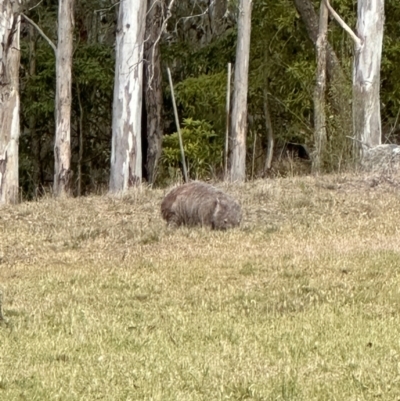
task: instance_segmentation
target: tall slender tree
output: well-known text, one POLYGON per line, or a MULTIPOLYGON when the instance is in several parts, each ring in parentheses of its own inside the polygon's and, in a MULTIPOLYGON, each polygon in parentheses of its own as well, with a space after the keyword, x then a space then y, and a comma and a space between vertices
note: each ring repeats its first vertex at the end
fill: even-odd
POLYGON ((149 183, 154 183, 158 161, 161 154, 162 135, 163 131, 162 120, 162 107, 163 103, 162 90, 162 75, 161 68, 160 45, 162 22, 162 5, 160 1, 156 0, 147 0, 148 11, 147 15, 144 51, 145 66, 144 71, 144 98, 146 123, 146 139, 147 147, 145 167, 146 177, 149 183))
MULTIPOLYGON (((316 48, 319 32, 319 24, 318 17, 313 4, 311 0, 294 0, 295 6, 300 15, 302 20, 304 23, 309 37, 316 48)), ((327 70, 327 74, 330 80, 337 79, 344 80, 344 74, 338 58, 335 52, 329 42, 327 42, 326 56, 327 70)))
MULTIPOLYGON (((347 78, 338 58, 327 37, 326 42, 326 85, 328 89, 328 94, 331 89, 331 94, 328 99, 334 113, 336 121, 343 131, 348 133, 352 130, 351 117, 351 112, 349 109, 349 97, 351 96, 347 78)), ((320 28, 317 14, 315 11, 313 2, 310 0, 294 0, 295 6, 303 21, 310 39, 315 47, 315 53, 319 52, 318 45, 318 40, 320 28)), ((321 6, 326 3, 321 0, 321 6)))
POLYGON ((264 168, 264 175, 270 168, 271 170, 274 149, 275 141, 274 133, 271 119, 269 103, 268 98, 268 93, 267 82, 265 82, 263 92, 263 110, 264 114, 265 126, 267 134, 267 153, 264 168))
POLYGON ((72 173, 71 166, 71 148, 70 143, 71 139, 71 81, 74 21, 74 0, 59 0, 58 19, 58 38, 56 56, 56 127, 54 151, 55 163, 53 188, 55 196, 67 196, 70 194, 72 173))
POLYGON ((141 136, 143 70, 143 54, 147 1, 122 1, 119 5, 118 23, 116 37, 116 55, 112 129, 112 146, 111 157, 110 192, 119 192, 140 184, 142 179, 142 159, 141 136))
POLYGON ((380 75, 382 48, 384 21, 384 0, 358 0, 357 11, 357 24, 356 33, 344 22, 331 6, 328 0, 324 0, 330 12, 342 27, 349 33, 355 44, 355 51, 353 67, 353 133, 356 140, 355 143, 356 148, 360 149, 373 147, 381 144, 380 88, 380 75))
POLYGON ((381 144, 381 124, 380 101, 380 74, 383 36, 384 22, 384 0, 358 0, 357 9, 357 25, 356 32, 361 41, 361 47, 356 42, 356 49, 353 68, 353 131, 356 138, 369 147, 377 146, 381 144))
POLYGON ((247 101, 249 60, 251 27, 251 22, 252 0, 240 0, 239 4, 238 33, 235 68, 234 87, 231 127, 231 146, 230 177, 231 181, 244 181, 246 177, 246 148, 247 126, 247 101))
POLYGON ((18 200, 18 191, 19 185, 18 178, 18 144, 20 132, 20 117, 19 76, 20 54, 19 36, 20 28, 20 17, 16 12, 21 3, 20 0, 0 0, 0 123, 0 203, 16 203, 18 200))
POLYGON ((327 138, 326 127, 325 99, 326 83, 326 65, 327 41, 328 19, 329 13, 324 0, 322 0, 320 7, 319 32, 316 44, 317 53, 317 65, 316 82, 314 92, 314 138, 315 150, 313 156, 313 172, 319 172, 327 138))
MULTIPOLYGON (((32 154, 33 178, 35 194, 37 194, 39 187, 43 185, 42 178, 42 169, 40 153, 41 150, 40 137, 37 131, 37 121, 35 113, 31 113, 29 117, 28 123, 29 127, 29 133, 31 137, 32 154)), ((33 25, 29 25, 29 75, 32 80, 36 75, 36 50, 37 52, 36 43, 36 33, 35 29, 33 25)), ((29 88, 29 95, 33 102, 37 102, 37 97, 35 91, 29 88)))

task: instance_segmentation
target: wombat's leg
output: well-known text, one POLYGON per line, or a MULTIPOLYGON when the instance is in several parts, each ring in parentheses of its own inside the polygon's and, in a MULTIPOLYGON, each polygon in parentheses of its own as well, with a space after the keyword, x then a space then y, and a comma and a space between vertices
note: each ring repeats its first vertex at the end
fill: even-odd
POLYGON ((218 197, 217 197, 214 203, 214 210, 211 223, 211 228, 214 230, 218 228, 216 224, 216 217, 220 209, 220 201, 218 197))

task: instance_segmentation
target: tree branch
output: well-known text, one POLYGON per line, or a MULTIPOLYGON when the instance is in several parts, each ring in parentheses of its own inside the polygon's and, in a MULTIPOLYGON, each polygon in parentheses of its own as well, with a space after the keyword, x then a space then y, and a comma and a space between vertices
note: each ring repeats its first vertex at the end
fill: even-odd
POLYGON ((359 143, 369 149, 371 149, 371 146, 368 144, 354 137, 348 136, 346 134, 346 137, 350 139, 359 143))
POLYGON ((34 27, 36 28, 36 29, 42 37, 46 40, 53 50, 56 56, 57 47, 56 49, 56 47, 49 37, 45 34, 37 24, 25 15, 26 14, 21 13, 21 16, 29 23, 34 27))
MULTIPOLYGON (((148 68, 150 73, 148 83, 148 87, 151 91, 152 87, 152 83, 154 76, 154 67, 155 53, 155 49, 161 39, 162 34, 166 31, 168 20, 171 18, 172 14, 171 10, 174 4, 175 0, 171 0, 171 1, 166 11, 166 15, 164 19, 160 28, 159 34, 157 38, 154 42, 152 46, 152 52, 151 63, 148 68)), ((153 3, 154 7, 155 3, 153 3)), ((144 39, 147 40, 149 39, 144 39)))
POLYGON ((327 7, 329 11, 343 29, 348 33, 355 43, 358 48, 362 48, 363 42, 353 31, 343 20, 336 12, 332 7, 329 2, 329 0, 324 0, 327 7))
POLYGON ((43 1, 44 0, 40 0, 39 3, 38 3, 29 9, 29 11, 30 11, 39 6, 43 1))
POLYGON ((104 11, 108 11, 113 8, 120 4, 122 2, 120 1, 119 1, 115 3, 109 7, 101 9, 94 10, 93 12, 94 14, 104 11))
POLYGON ((204 15, 209 11, 210 7, 214 6, 215 0, 211 0, 211 1, 207 8, 202 13, 194 15, 186 16, 187 17, 182 17, 176 22, 175 27, 175 33, 177 30, 177 26, 181 20, 186 20, 197 17, 200 17, 204 15))

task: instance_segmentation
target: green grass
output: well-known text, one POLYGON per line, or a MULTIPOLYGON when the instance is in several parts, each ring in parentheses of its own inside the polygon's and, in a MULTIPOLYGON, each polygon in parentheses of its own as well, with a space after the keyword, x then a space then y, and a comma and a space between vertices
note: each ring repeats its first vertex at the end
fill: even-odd
POLYGON ((0 288, 4 293, 3 308, 6 321, 0 322, 0 400, 308 400, 400 400, 400 195, 398 178, 381 179, 357 176, 326 176, 259 181, 224 187, 239 199, 245 213, 241 228, 226 232, 215 232, 204 229, 168 229, 158 213, 163 191, 143 188, 121 198, 106 196, 57 201, 48 199, 0 209, 0 288))

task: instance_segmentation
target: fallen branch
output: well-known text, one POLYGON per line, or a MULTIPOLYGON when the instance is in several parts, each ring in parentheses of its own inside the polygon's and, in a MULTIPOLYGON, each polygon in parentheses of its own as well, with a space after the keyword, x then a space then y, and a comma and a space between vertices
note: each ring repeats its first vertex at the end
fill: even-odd
POLYGON ((21 16, 30 24, 34 27, 35 27, 38 32, 48 43, 53 50, 56 56, 56 54, 57 48, 51 40, 41 29, 35 22, 25 15, 26 14, 21 13, 21 16))
POLYGON ((355 43, 358 48, 362 48, 363 42, 353 31, 344 21, 336 12, 332 7, 329 2, 329 0, 324 0, 327 7, 329 11, 343 29, 348 33, 355 43))

